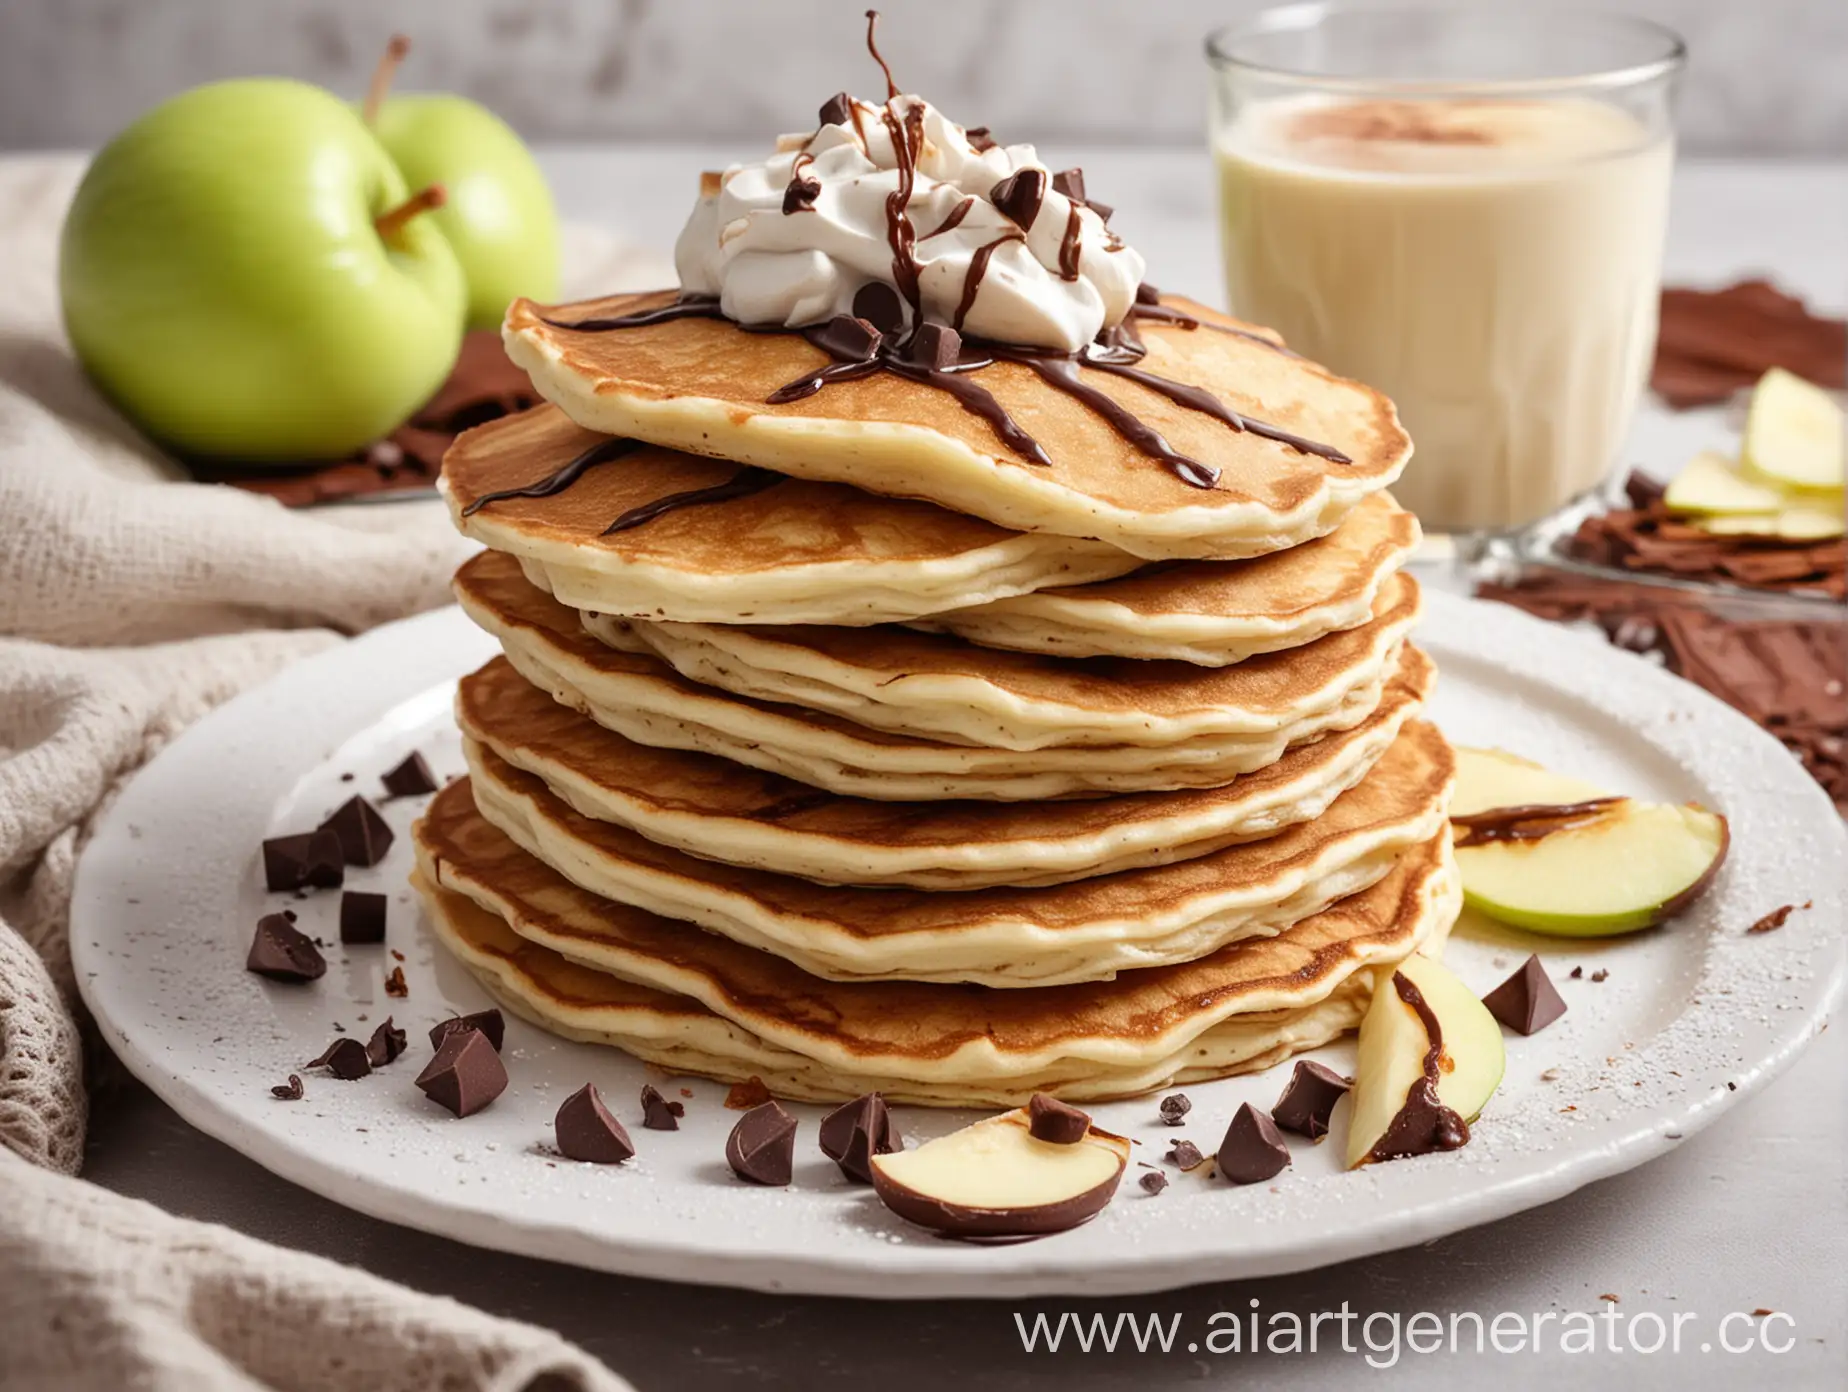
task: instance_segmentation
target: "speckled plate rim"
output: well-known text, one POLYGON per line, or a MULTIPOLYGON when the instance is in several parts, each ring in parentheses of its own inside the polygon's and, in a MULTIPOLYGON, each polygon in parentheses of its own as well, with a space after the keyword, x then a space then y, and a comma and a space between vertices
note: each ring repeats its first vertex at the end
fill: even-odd
MULTIPOLYGON (((1688 1002, 1643 1043, 1599 1058, 1564 1059, 1545 1090, 1526 1089, 1464 1151, 1341 1174, 1313 1155, 1272 1192, 1217 1184, 1189 1194, 1187 1210, 1122 1198, 1089 1226, 1039 1242, 996 1248, 929 1241, 895 1223, 818 1226, 803 1196, 745 1192, 712 1166, 678 1220, 644 1204, 593 1231, 571 1205, 550 1214, 447 1197, 391 1164, 374 1171, 303 1145, 288 1109, 252 1105, 275 1065, 255 1063, 235 1087, 182 1066, 206 1020, 182 1026, 157 1006, 153 971, 173 976, 171 928, 136 937, 122 929, 124 901, 137 902, 142 924, 193 924, 251 864, 253 834, 313 764, 410 702, 427 712, 441 688, 494 650, 453 608, 394 624, 304 662, 196 723, 143 769, 99 822, 80 862, 73 902, 73 951, 80 991, 124 1064, 190 1122, 283 1177, 369 1215, 486 1247, 642 1276, 778 1291, 888 1298, 1129 1293, 1296 1271, 1415 1244, 1524 1210, 1645 1162, 1707 1125, 1781 1071, 1821 1029, 1842 988, 1844 830, 1830 803, 1772 736, 1699 690, 1600 642, 1504 608, 1433 593, 1419 640, 1467 691, 1436 712, 1457 739, 1486 744, 1515 710, 1568 738, 1579 725, 1624 746, 1656 796, 1702 797, 1730 815, 1735 849, 1714 894, 1675 935, 1631 941, 1632 965, 1670 952, 1659 972, 1688 1002), (1747 937, 1743 927, 1772 906, 1809 899, 1815 906, 1777 933, 1747 937), (742 1234, 724 1207, 745 1200, 766 1223, 742 1234), (712 1206, 713 1222, 684 1221, 712 1206)), ((254 981, 224 953, 182 974, 202 1004, 254 981)))

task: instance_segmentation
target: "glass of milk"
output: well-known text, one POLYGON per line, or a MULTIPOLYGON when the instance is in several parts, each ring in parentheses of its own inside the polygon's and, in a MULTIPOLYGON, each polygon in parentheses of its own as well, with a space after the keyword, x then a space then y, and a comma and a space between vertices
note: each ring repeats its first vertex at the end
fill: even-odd
POLYGON ((1436 9, 1311 4, 1272 10, 1209 37, 1206 50, 1215 75, 1211 136, 1219 178, 1225 266, 1233 312, 1281 331, 1291 348, 1389 394, 1414 442, 1414 455, 1394 493, 1433 531, 1481 534, 1522 530, 1612 481, 1653 352, 1673 146, 1671 102, 1685 51, 1675 34, 1646 21, 1525 4, 1436 9))

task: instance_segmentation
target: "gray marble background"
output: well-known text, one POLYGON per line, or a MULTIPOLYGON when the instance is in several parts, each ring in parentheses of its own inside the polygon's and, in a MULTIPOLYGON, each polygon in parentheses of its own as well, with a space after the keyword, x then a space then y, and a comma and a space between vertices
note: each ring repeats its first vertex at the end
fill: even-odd
MULTIPOLYGON (((738 139, 756 149, 767 132, 803 127, 821 98, 844 86, 872 94, 878 79, 862 47, 861 0, 256 0, 0 0, 0 148, 89 146, 101 142, 147 106, 202 80, 259 73, 295 75, 358 96, 385 36, 401 28, 417 43, 405 86, 460 91, 484 100, 535 140, 738 139)), ((901 81, 967 124, 988 123, 1016 138, 1191 142, 1199 138, 1207 82, 1199 44, 1206 31, 1262 7, 1258 0, 882 0, 884 47, 901 81)), ((1848 152, 1848 4, 1840 0, 1577 0, 1579 5, 1649 14, 1682 31, 1693 52, 1681 109, 1686 149, 1705 154, 1840 156, 1848 152)), ((1551 5, 1555 0, 1461 0, 1482 5, 1551 5)))

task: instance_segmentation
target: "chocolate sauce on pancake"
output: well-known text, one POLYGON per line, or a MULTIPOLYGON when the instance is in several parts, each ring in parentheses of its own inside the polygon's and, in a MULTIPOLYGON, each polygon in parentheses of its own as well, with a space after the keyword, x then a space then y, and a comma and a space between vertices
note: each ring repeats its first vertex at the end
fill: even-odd
POLYGON ((754 466, 747 466, 722 483, 702 488, 675 493, 625 511, 603 530, 602 535, 607 536, 642 526, 669 513, 690 507, 713 504, 751 496, 783 482, 787 476, 754 466))
POLYGON ((1454 843, 1459 848, 1495 843, 1532 842, 1561 831, 1584 825, 1625 800, 1615 795, 1566 804, 1543 804, 1506 807, 1451 818, 1452 825, 1462 833, 1454 843))
POLYGON ((1440 1021, 1415 985, 1396 970, 1389 981, 1401 1000, 1420 1016, 1430 1044, 1423 1061, 1423 1074, 1408 1091, 1405 1103, 1366 1158, 1372 1162, 1458 1149, 1468 1142, 1471 1133, 1464 1119, 1440 1100, 1436 1089, 1442 1073, 1443 1042, 1440 1021))
POLYGON ((597 465, 620 457, 639 447, 641 442, 625 438, 610 438, 598 442, 546 477, 528 485, 486 493, 476 498, 462 509, 462 517, 468 517, 490 503, 517 498, 542 498, 552 496, 571 486, 586 472, 597 465))

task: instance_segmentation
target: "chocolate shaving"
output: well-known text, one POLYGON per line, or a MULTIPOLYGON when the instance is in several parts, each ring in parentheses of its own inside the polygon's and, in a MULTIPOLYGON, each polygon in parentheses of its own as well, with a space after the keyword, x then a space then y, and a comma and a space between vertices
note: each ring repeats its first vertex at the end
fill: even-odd
POLYGON ((273 1097, 282 1100, 291 1101, 300 1100, 304 1095, 305 1089, 299 1074, 289 1073, 286 1083, 272 1086, 270 1090, 273 1097))
POLYGON ((734 1110, 751 1110, 772 1101, 772 1094, 760 1077, 752 1075, 746 1081, 735 1084, 730 1088, 724 1102, 726 1108, 734 1110))
POLYGON ((368 1063, 375 1069, 383 1067, 395 1061, 407 1050, 407 1032, 395 1026, 392 1017, 388 1016, 375 1030, 364 1047, 368 1063))
POLYGON ((409 993, 402 966, 394 966, 384 981, 384 989, 387 995, 397 998, 407 998, 409 993))
POLYGON ((1797 906, 1793 904, 1785 904, 1773 910, 1756 921, 1745 930, 1749 934, 1765 934, 1782 928, 1797 906))
POLYGON ((1715 292, 1673 287, 1662 290, 1656 354, 1651 386, 1670 406, 1681 408, 1719 403, 1752 384, 1771 367, 1780 366, 1823 387, 1839 389, 1848 384, 1848 321, 1813 315, 1802 302, 1762 280, 1748 280, 1715 292))

